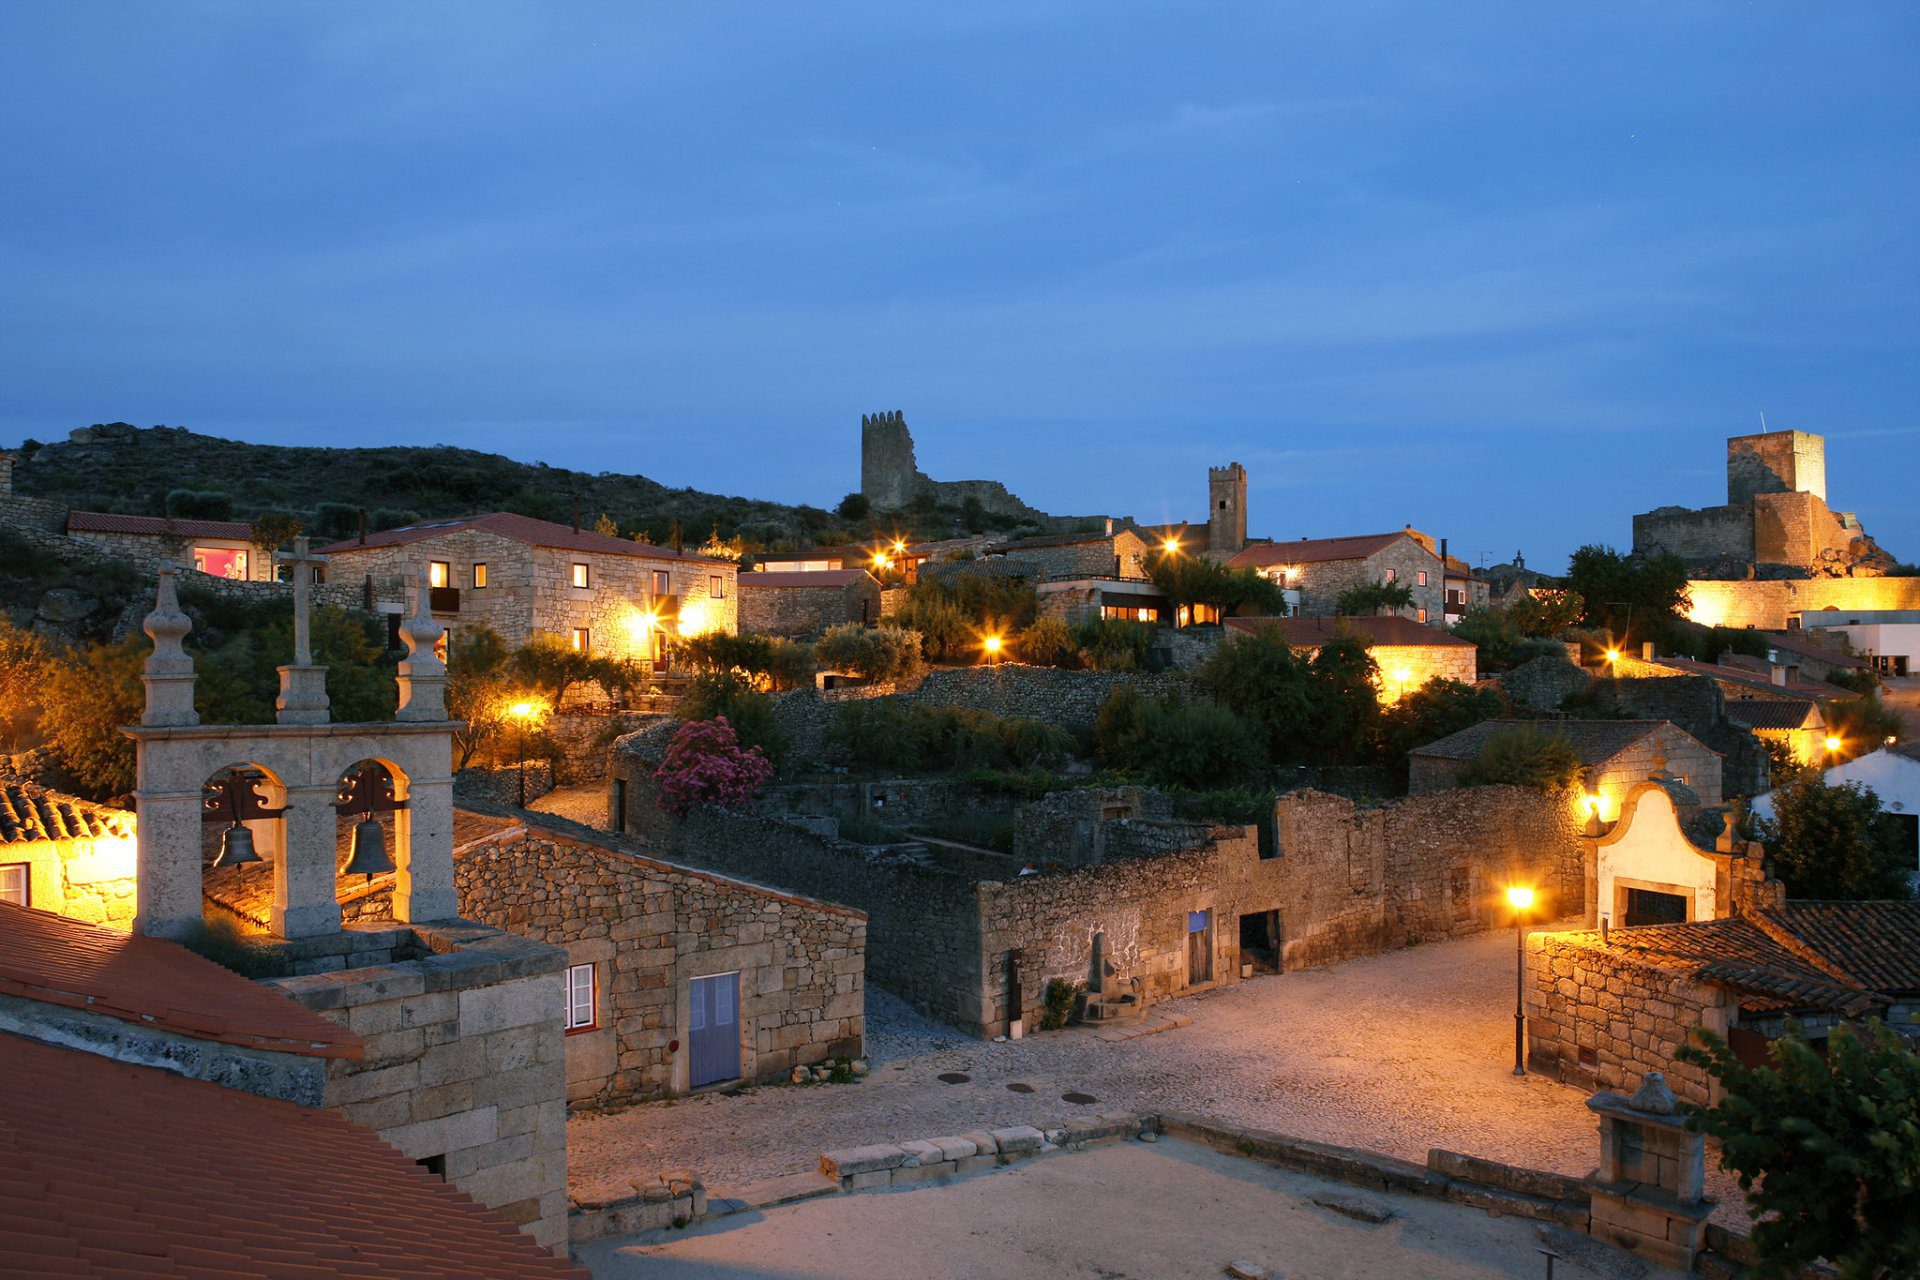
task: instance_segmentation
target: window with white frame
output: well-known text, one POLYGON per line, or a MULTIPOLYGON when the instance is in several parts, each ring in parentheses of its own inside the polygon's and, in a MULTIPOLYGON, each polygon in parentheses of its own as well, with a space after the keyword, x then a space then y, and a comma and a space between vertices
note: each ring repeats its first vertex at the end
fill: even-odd
POLYGON ((30 868, 28 863, 0 864, 0 900, 24 907, 31 907, 30 868))
POLYGON ((488 587, 488 565, 483 562, 477 562, 472 567, 472 586, 477 589, 488 587))
POLYGON ((595 968, 593 964, 569 966, 568 975, 565 1030, 572 1031, 592 1029, 596 1026, 596 995, 595 968))
POLYGON ((725 599, 725 581, 723 575, 710 575, 710 583, 709 596, 713 599, 725 599))
POLYGON ((1418 571, 1417 578, 1417 585, 1422 586, 1428 585, 1428 575, 1426 570, 1418 571))

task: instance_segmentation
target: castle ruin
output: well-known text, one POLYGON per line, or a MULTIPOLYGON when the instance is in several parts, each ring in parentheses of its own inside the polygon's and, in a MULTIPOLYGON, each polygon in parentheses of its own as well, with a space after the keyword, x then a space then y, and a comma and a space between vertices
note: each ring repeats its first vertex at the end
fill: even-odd
POLYGON ((896 511, 917 503, 959 507, 973 498, 989 513, 1046 523, 1048 516, 1017 498, 1001 482, 981 480, 937 481, 918 470, 914 444, 901 410, 862 415, 861 493, 878 509, 896 511))

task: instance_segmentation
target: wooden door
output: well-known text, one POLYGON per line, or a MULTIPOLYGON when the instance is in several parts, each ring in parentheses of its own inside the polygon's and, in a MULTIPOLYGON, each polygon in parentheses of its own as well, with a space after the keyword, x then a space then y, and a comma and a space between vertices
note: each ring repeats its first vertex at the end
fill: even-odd
POLYGON ((690 1088, 740 1078, 740 1034, 738 1002, 739 973, 735 972, 693 979, 689 989, 689 1032, 690 1088))
POLYGON ((1213 976, 1212 953, 1212 914, 1210 910, 1188 912, 1188 984, 1192 985, 1210 981, 1213 976))

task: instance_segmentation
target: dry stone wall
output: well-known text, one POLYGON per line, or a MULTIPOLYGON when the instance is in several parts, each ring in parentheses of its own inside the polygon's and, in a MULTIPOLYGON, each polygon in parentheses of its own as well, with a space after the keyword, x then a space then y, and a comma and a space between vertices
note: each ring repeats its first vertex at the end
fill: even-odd
POLYGON ((794 586, 760 586, 755 583, 756 574, 748 573, 739 577, 739 625, 742 632, 806 639, 817 637, 832 627, 848 623, 866 624, 878 621, 882 615, 882 591, 879 583, 870 575, 864 574, 848 585, 794 586))
POLYGON ((1436 792, 1365 809, 1344 798, 1311 791, 1282 795, 1275 808, 1277 878, 1284 969, 1322 965, 1419 942, 1467 935, 1511 923, 1503 891, 1516 882, 1533 887, 1540 896, 1536 919, 1564 918, 1584 912, 1585 861, 1571 796, 1503 786, 1436 792))

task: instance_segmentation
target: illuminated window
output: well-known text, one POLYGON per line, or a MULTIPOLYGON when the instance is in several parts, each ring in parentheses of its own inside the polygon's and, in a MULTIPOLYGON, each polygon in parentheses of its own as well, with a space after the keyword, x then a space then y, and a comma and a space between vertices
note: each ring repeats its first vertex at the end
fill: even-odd
POLYGON ((670 577, 668 571, 655 569, 652 573, 652 594, 657 597, 671 594, 670 577))
POLYGON ((444 664, 448 662, 449 650, 448 634, 444 629, 434 643, 434 652, 437 659, 444 664))
POLYGON ((1389 583, 1395 582, 1397 577, 1397 570, 1390 568, 1385 571, 1384 582, 1389 583))
POLYGON ((574 628, 571 632, 571 638, 572 648, 577 652, 585 653, 589 651, 589 628, 574 628))
POLYGON ((713 599, 725 599, 725 584, 723 575, 710 575, 709 597, 713 599))
POLYGON ((1417 620, 1422 623, 1426 623, 1428 614, 1426 608, 1422 607, 1417 610, 1417 620))
POLYGON ((488 566, 484 563, 474 563, 472 571, 472 587, 477 588, 485 588, 488 584, 488 566))
POLYGON ((1418 571, 1417 576, 1417 585, 1425 587, 1428 583, 1428 576, 1427 571, 1418 571))
POLYGON ((571 585, 576 588, 588 588, 590 584, 590 566, 583 562, 574 562, 571 567, 571 585))
POLYGON ((199 572, 226 579, 243 581, 248 579, 248 552, 243 549, 229 549, 195 546, 192 552, 194 567, 199 572))
POLYGON ((450 584, 450 563, 443 561, 431 561, 429 568, 429 585, 434 588, 447 588, 450 584))
POLYGON ((31 906, 29 863, 0 864, 0 902, 7 902, 23 907, 31 906))
POLYGON ((590 1030, 596 1026, 596 998, 594 965, 590 964, 569 966, 565 1015, 565 1030, 570 1031, 590 1030))

